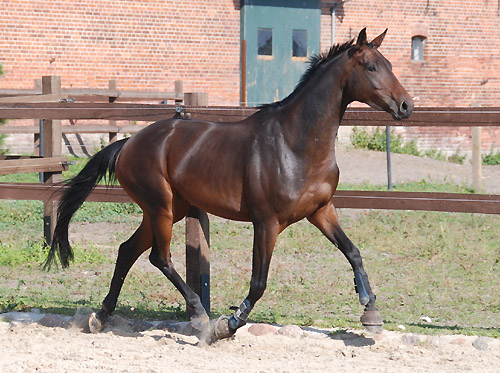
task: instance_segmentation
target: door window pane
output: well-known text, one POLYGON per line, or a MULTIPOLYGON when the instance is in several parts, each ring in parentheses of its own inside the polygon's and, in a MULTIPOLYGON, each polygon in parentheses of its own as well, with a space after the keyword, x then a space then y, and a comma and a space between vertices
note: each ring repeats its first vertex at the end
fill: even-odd
POLYGON ((293 30, 292 40, 293 40, 292 52, 292 56, 295 57, 307 57, 307 30, 293 30))
POLYGON ((271 56, 272 56, 272 29, 258 29, 258 55, 271 56))

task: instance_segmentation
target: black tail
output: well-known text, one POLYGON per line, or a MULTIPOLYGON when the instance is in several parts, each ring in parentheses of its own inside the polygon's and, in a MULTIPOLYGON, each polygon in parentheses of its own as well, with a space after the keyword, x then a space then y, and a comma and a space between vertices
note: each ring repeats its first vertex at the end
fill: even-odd
POLYGON ((54 262, 57 255, 63 268, 69 267, 69 263, 74 257, 73 252, 68 239, 68 229, 71 218, 80 207, 97 184, 103 177, 108 178, 108 182, 115 178, 115 163, 118 156, 127 139, 114 142, 93 156, 79 174, 70 180, 67 184, 68 188, 63 194, 58 207, 57 220, 50 249, 46 260, 44 264, 44 269, 49 270, 54 262))

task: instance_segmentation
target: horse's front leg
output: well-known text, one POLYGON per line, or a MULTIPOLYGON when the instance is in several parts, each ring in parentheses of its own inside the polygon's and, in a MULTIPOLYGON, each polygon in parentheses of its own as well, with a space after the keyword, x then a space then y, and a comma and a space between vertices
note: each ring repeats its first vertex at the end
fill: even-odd
POLYGON ((266 288, 270 263, 276 240, 279 231, 279 227, 277 223, 254 223, 254 239, 253 250, 252 271, 249 294, 236 311, 230 316, 221 316, 215 324, 211 341, 230 337, 235 334, 236 330, 246 324, 247 319, 256 302, 262 297, 266 288))
POLYGON ((383 323, 379 312, 375 305, 376 297, 372 290, 366 273, 364 269, 361 256, 359 250, 350 240, 341 228, 338 221, 338 216, 331 200, 327 205, 318 210, 312 215, 307 218, 313 224, 335 245, 336 245, 345 256, 351 265, 354 273, 354 279, 356 291, 359 296, 359 302, 365 306, 364 314, 361 317, 361 322, 369 331, 377 333, 381 332, 383 323))

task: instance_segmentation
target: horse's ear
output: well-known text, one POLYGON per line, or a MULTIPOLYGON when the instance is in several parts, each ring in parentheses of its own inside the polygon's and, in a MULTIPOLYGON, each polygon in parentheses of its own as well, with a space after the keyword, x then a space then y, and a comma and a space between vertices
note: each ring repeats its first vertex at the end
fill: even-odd
POLYGON ((382 42, 383 41, 388 30, 386 27, 386 30, 381 34, 374 39, 369 43, 372 47, 376 49, 379 48, 382 42))
POLYGON ((367 28, 363 28, 360 32, 358 36, 356 44, 358 47, 362 47, 362 46, 367 44, 366 29, 367 28))

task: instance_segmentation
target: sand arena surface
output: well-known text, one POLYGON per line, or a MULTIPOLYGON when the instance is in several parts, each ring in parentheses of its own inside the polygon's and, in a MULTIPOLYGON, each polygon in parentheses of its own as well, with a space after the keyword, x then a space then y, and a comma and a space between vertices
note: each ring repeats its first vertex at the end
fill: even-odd
POLYGON ((233 338, 217 342, 210 346, 198 347, 196 337, 154 328, 138 332, 132 321, 117 318, 100 334, 91 334, 85 331, 83 320, 86 315, 85 311, 72 320, 61 327, 50 326, 50 322, 56 323, 63 318, 54 317, 43 320, 44 315, 29 313, 13 313, 1 315, 0 330, 0 372, 221 372, 340 372, 353 370, 371 372, 497 372, 500 365, 500 340, 492 338, 456 335, 452 336, 429 336, 386 331, 376 336, 360 330, 344 331, 333 335, 330 330, 307 328, 302 328, 299 333, 271 334, 256 336, 250 333, 248 325, 239 330, 233 338))

